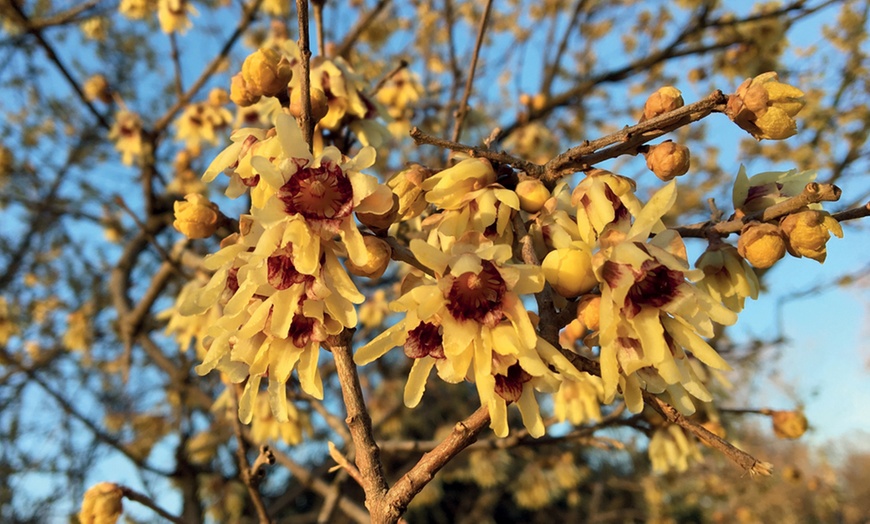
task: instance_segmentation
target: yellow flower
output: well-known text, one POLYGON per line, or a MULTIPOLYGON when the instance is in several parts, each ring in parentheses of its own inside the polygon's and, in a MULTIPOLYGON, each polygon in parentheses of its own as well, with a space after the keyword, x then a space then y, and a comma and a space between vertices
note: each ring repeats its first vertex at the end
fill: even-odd
POLYGON ((150 152, 142 138, 142 129, 141 120, 138 114, 125 110, 118 111, 118 113, 109 134, 109 139, 115 141, 115 147, 122 155, 122 162, 126 165, 131 165, 150 152))
POLYGON ((432 171, 419 164, 413 164, 406 169, 395 174, 387 183, 399 200, 398 217, 402 221, 411 219, 420 215, 425 209, 427 205, 424 194, 422 183, 432 175, 432 171))
POLYGON ((579 183, 572 193, 572 202, 576 209, 576 220, 580 236, 588 244, 592 246, 608 225, 612 224, 616 227, 624 227, 628 222, 630 215, 635 215, 640 210, 641 204, 634 194, 635 184, 631 179, 602 170, 596 169, 586 174, 586 178, 579 183))
POLYGON ((411 241, 411 249, 418 260, 435 272, 437 280, 427 279, 410 289, 390 306, 395 311, 404 312, 405 317, 356 352, 355 363, 362 365, 377 359, 394 347, 403 346, 406 356, 415 360, 404 392, 405 405, 415 407, 422 397, 428 375, 437 366, 438 375, 447 382, 456 383, 468 378, 476 384, 481 404, 489 407, 494 432, 499 436, 507 436, 507 402, 516 402, 530 435, 539 436, 545 431, 533 390, 554 391, 559 379, 548 366, 575 377, 581 376, 558 351, 537 336, 528 313, 518 296, 542 290, 543 278, 537 266, 508 264, 511 254, 510 246, 493 244, 479 235, 472 234, 453 245, 452 253, 445 253, 418 239, 411 241))
POLYGON ((107 32, 107 22, 105 18, 101 17, 93 17, 81 22, 80 27, 85 37, 92 40, 101 41, 105 40, 107 32))
POLYGON ((669 425, 665 427, 656 429, 650 441, 648 448, 648 452, 654 473, 666 473, 673 470, 684 473, 688 468, 690 459, 699 462, 703 460, 695 440, 687 436, 679 426, 669 425))
POLYGON ((302 442, 305 434, 313 435, 313 429, 306 413, 300 411, 291 403, 287 403, 287 421, 281 422, 275 417, 271 408, 269 393, 261 392, 257 397, 251 427, 251 438, 253 442, 260 444, 282 441, 289 445, 296 445, 302 442))
POLYGON ((695 267, 704 271, 704 277, 696 284, 715 300, 722 303, 734 312, 739 312, 743 310, 745 298, 757 299, 760 285, 756 274, 734 247, 722 241, 714 245, 711 244, 695 263, 695 267))
POLYGON ((85 492, 79 516, 79 521, 83 524, 115 524, 123 511, 122 501, 123 495, 123 491, 121 487, 115 484, 107 482, 101 482, 91 487, 85 492))
POLYGON ((796 213, 790 214, 782 220, 780 226, 786 237, 786 246, 790 254, 797 257, 805 256, 821 263, 826 259, 826 244, 832 232, 839 238, 843 238, 843 231, 838 221, 827 212, 815 210, 806 210, 796 213))
POLYGON ((177 32, 183 34, 193 25, 187 15, 198 15, 196 8, 187 0, 158 0, 158 19, 162 31, 168 34, 177 32))
POLYGON ((792 170, 784 172, 768 172, 760 173, 750 177, 746 176, 745 168, 741 164, 732 192, 732 202, 735 210, 739 209, 746 213, 750 213, 764 209, 801 193, 809 182, 813 182, 818 174, 814 171, 802 171, 792 170))
POLYGON ((797 439, 805 433, 808 427, 808 422, 804 414, 800 411, 774 411, 770 414, 773 425, 774 432, 777 438, 784 439, 797 439))
POLYGON ((140 20, 153 13, 154 10, 157 6, 157 0, 121 0, 119 7, 119 12, 127 18, 135 20, 140 20))
POLYGON ((443 249, 449 250, 452 243, 468 231, 475 231, 500 242, 510 243, 512 236, 511 220, 512 212, 520 209, 519 198, 515 192, 507 189, 497 182, 497 176, 488 159, 469 158, 430 177, 423 182, 422 187, 426 191, 425 200, 445 211, 428 219, 426 224, 434 226, 430 238, 433 244, 439 243, 443 249))
POLYGON ((216 146, 221 138, 215 132, 227 127, 232 122, 232 114, 226 109, 207 102, 201 102, 188 105, 182 113, 176 124, 176 139, 184 142, 187 149, 193 156, 199 156, 201 149, 201 143, 206 142, 216 146))
POLYGON ((729 98, 726 112, 735 123, 758 139, 782 140, 790 137, 797 133, 795 117, 805 104, 803 92, 792 86, 779 82, 776 72, 768 72, 749 79, 745 80, 729 98))
POLYGON ((601 420, 600 406, 603 395, 603 387, 600 377, 582 373, 584 380, 580 381, 563 381, 559 389, 553 396, 554 417, 561 422, 569 421, 572 425, 580 425, 587 422, 595 422, 601 420))
POLYGON ((220 213, 217 205, 209 201, 207 197, 197 193, 187 194, 184 201, 175 201, 174 206, 175 219, 173 223, 174 228, 189 238, 193 239, 206 238, 214 234, 219 227, 220 213))
POLYGON ((102 74, 97 74, 88 78, 83 85, 83 91, 86 98, 90 101, 94 101, 98 100, 104 103, 108 103, 112 100, 111 93, 107 79, 102 74))
POLYGON ((703 401, 710 401, 712 397, 693 369, 686 354, 687 350, 706 365, 716 369, 730 369, 727 363, 701 337, 713 337, 713 322, 729 326, 736 321, 736 315, 690 282, 699 280, 703 273, 699 270, 690 270, 685 259, 685 247, 676 231, 667 230, 648 240, 651 231, 676 201, 676 184, 672 181, 654 195, 639 213, 623 241, 603 249, 595 255, 594 265, 601 289, 600 318, 600 361, 605 403, 612 401, 619 386, 630 410, 636 413, 643 409, 641 388, 658 395, 667 391, 673 404, 684 414, 692 413, 695 409, 689 395, 703 401))
POLYGON ((543 164, 554 157, 560 152, 558 139, 547 126, 535 121, 521 127, 506 137, 504 143, 506 148, 516 154, 532 162, 543 164))

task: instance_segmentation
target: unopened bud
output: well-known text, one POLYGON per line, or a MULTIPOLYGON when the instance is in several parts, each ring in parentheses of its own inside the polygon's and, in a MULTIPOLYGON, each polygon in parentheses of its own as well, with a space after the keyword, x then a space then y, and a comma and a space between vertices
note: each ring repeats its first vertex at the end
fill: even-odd
POLYGON ((392 194, 393 202, 391 207, 386 213, 380 214, 358 212, 357 217, 361 223, 367 226, 376 232, 381 231, 386 231, 391 225, 397 221, 399 214, 399 196, 392 194))
POLYGON ((762 269, 771 267, 774 263, 784 257, 786 250, 786 243, 783 233, 780 228, 772 224, 754 222, 747 225, 742 229, 738 243, 738 253, 755 267, 762 269))
POLYGON ((518 183, 515 190, 519 199, 521 209, 529 213, 536 213, 542 209, 546 201, 550 198, 550 192, 540 180, 536 179, 527 179, 518 183))
POLYGON ((788 253, 796 257, 807 257, 822 263, 826 257, 826 244, 830 237, 831 232, 840 239, 843 235, 843 231, 838 221, 827 212, 816 210, 807 210, 789 215, 782 220, 780 226, 786 236, 788 253))
POLYGON ((242 66, 242 74, 249 90, 256 95, 275 96, 286 89, 292 76, 292 69, 289 62, 281 57, 279 52, 269 48, 262 48, 247 57, 242 66))
POLYGON ((115 484, 107 482, 101 482, 91 487, 85 492, 79 517, 80 524, 115 524, 123 512, 122 500, 123 496, 123 491, 121 487, 115 484))
POLYGON ((185 195, 185 201, 175 201, 174 207, 175 220, 172 225, 180 232, 189 238, 196 239, 209 237, 219 228, 219 214, 218 207, 204 196, 197 193, 185 195))
POLYGON ((799 411, 773 411, 771 415, 774 433, 777 438, 784 439, 797 439, 805 433, 808 427, 808 422, 804 414, 799 411))
POLYGON ((559 295, 569 298, 574 297, 588 292, 598 284, 592 268, 591 251, 586 249, 572 247, 554 250, 547 254, 542 263, 543 272, 546 280, 559 295))
POLYGON ((391 259, 391 247, 383 240, 371 235, 364 235, 363 238, 367 251, 369 255, 368 260, 364 265, 357 265, 352 263, 350 259, 345 262, 349 273, 359 276, 375 279, 380 278, 383 274, 388 266, 391 259))
POLYGON ((432 175, 432 171, 421 165, 417 164, 413 164, 406 169, 398 173, 386 183, 398 197, 399 203, 398 216, 401 221, 408 220, 417 217, 424 211, 428 204, 425 199, 422 186, 424 181, 432 175))
MULTIPOLYGON (((321 120, 329 112, 328 100, 324 91, 313 86, 310 91, 311 107, 311 120, 315 123, 321 120)), ((300 89, 295 89, 291 92, 290 99, 290 103, 289 108, 290 114, 297 118, 301 118, 304 112, 302 99, 300 89)))
POLYGON ((686 174, 690 168, 691 162, 689 150, 686 146, 669 141, 651 147, 646 156, 647 167, 662 181, 669 181, 678 176, 686 174))
POLYGON ((782 140, 794 135, 798 131, 794 117, 805 106, 804 93, 796 87, 779 82, 776 72, 768 72, 746 80, 740 85, 735 93, 729 97, 726 112, 735 123, 758 139, 782 140))
POLYGON ((672 86, 666 86, 659 89, 648 98, 644 106, 641 122, 651 119, 655 117, 682 107, 684 103, 680 90, 672 86))
POLYGON ((232 76, 231 83, 230 98, 234 103, 240 107, 248 107, 260 101, 261 95, 257 94, 249 89, 247 83, 244 79, 243 75, 240 73, 232 76))

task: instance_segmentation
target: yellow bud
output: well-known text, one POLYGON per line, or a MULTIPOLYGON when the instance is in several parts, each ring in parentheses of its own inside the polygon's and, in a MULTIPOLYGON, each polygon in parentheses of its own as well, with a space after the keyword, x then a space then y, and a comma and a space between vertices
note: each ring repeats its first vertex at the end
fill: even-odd
POLYGON ((231 83, 230 98, 234 103, 240 107, 247 107, 252 105, 259 101, 261 97, 261 95, 255 93, 248 88, 247 83, 244 79, 243 75, 240 73, 232 76, 231 83))
POLYGON ((242 75, 250 91, 256 95, 275 96, 287 89, 288 84, 292 76, 292 69, 289 62, 281 57, 280 53, 270 48, 262 48, 247 57, 242 66, 242 75))
POLYGON ((366 213, 357 212, 357 217, 361 223, 367 226, 376 232, 381 231, 386 231, 391 225, 397 221, 399 214, 399 197, 393 193, 392 198, 393 200, 392 205, 388 211, 382 214, 366 213))
POLYGON ((589 330, 595 331, 599 330, 600 324, 600 307, 601 299, 600 295, 586 295, 581 298, 577 305, 577 319, 581 321, 589 330))
POLYGON ((564 347, 571 348, 576 342, 576 341, 586 334, 586 327, 580 320, 575 318, 567 325, 565 327, 560 334, 560 344, 564 347))
POLYGON ((373 279, 377 279, 381 277, 385 271, 391 259, 391 247, 383 240, 371 235, 364 235, 363 239, 369 255, 368 261, 363 265, 359 266, 354 264, 348 259, 346 262, 347 269, 352 274, 373 279))
POLYGON ((85 492, 79 517, 80 524, 115 524, 123 511, 122 503, 123 491, 121 487, 115 484, 107 482, 102 482, 91 487, 85 492))
POLYGON ((219 226, 219 214, 217 205, 209 201, 207 197, 196 193, 185 195, 185 201, 175 201, 174 206, 175 220, 172 225, 180 232, 191 239, 205 238, 211 236, 219 226))
POLYGON ((104 103, 108 103, 112 101, 111 91, 107 80, 102 74, 96 74, 87 79, 83 86, 83 91, 86 99, 90 101, 94 101, 98 100, 104 103))
POLYGON ((669 181, 676 177, 687 173, 691 164, 689 149, 685 146, 671 141, 667 141, 652 147, 646 155, 647 166, 661 181, 669 181))
POLYGON ((536 179, 527 179, 518 183, 515 190, 519 199, 521 209, 529 213, 536 213, 542 209, 546 201, 550 198, 550 192, 540 180, 536 179))
POLYGON ((771 416, 774 433, 778 439, 797 439, 805 433, 808 427, 808 421, 802 412, 798 411, 772 411, 771 416))
POLYGON ((542 268, 546 280, 560 296, 571 298, 588 292, 598 284, 592 269, 591 252, 587 249, 573 247, 554 250, 547 254, 542 263, 542 268))
MULTIPOLYGON (((318 88, 312 87, 310 91, 311 107, 311 115, 312 121, 316 123, 326 116, 329 110, 328 102, 325 92, 318 88)), ((301 118, 303 111, 303 104, 301 98, 301 89, 295 89, 291 92, 290 99, 290 103, 289 108, 290 114, 297 118, 301 118)))
POLYGON ((768 72, 746 80, 740 85, 735 93, 729 97, 726 112, 735 123, 758 139, 782 140, 796 134, 797 126, 794 118, 805 105, 804 93, 796 87, 779 82, 775 72, 768 72))
POLYGON ((738 253, 756 268, 769 268, 777 261, 784 257, 786 250, 786 243, 782 232, 779 227, 772 224, 754 222, 743 227, 738 243, 738 253))
POLYGON ((826 212, 817 210, 807 210, 789 215, 782 220, 780 226, 787 238, 787 249, 790 254, 798 258, 804 256, 823 263, 826 256, 826 245, 832 231, 839 239, 844 235, 839 222, 826 212))
POLYGON ((641 122, 655 117, 682 107, 684 103, 680 90, 672 86, 666 86, 659 89, 648 98, 644 106, 641 122))

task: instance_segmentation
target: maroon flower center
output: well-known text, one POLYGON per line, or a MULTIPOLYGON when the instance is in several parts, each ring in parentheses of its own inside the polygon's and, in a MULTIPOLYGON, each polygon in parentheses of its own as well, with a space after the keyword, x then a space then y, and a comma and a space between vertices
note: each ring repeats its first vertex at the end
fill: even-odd
POLYGON ((308 220, 328 220, 344 218, 350 216, 353 208, 353 189, 349 179, 339 166, 325 159, 321 166, 314 168, 300 167, 296 173, 278 190, 278 198, 284 203, 286 212, 290 214, 299 214, 308 220))
POLYGON ((531 376, 521 368, 519 364, 515 363, 509 367, 507 376, 495 374, 495 393, 508 402, 517 402, 522 394, 523 384, 531 380, 531 376))
POLYGON ((627 314, 631 317, 639 313, 643 306, 659 308, 669 303, 678 296, 678 288, 685 280, 682 272, 671 270, 657 262, 653 260, 646 260, 639 271, 634 271, 635 282, 629 289, 626 299, 627 314))
POLYGON ((317 319, 307 317, 297 312, 294 316, 290 326, 288 336, 297 348, 304 348, 310 342, 317 339, 318 324, 317 319))
POLYGON ((444 358, 444 349, 442 343, 442 335, 439 330, 439 326, 435 324, 426 322, 421 322, 418 326, 409 332, 404 347, 404 351, 407 357, 417 359, 429 356, 437 359, 444 358))
POLYGON ((502 308, 502 300, 506 291, 507 287, 496 267, 490 262, 483 260, 481 273, 466 272, 455 279, 449 291, 447 308, 454 317, 459 320, 472 320, 492 328, 499 324, 503 317, 502 308))
POLYGON ((313 276, 299 273, 292 261, 292 243, 285 246, 275 251, 275 253, 267 259, 267 277, 269 282, 275 289, 280 290, 287 289, 295 284, 311 282, 315 279, 313 276))

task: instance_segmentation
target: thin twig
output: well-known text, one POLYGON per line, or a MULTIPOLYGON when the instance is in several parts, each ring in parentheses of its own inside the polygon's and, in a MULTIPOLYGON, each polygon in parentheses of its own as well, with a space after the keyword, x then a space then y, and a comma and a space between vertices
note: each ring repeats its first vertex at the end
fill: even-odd
POLYGON ((320 56, 326 56, 325 45, 325 39, 323 25, 323 8, 326 0, 310 0, 314 7, 314 14, 316 34, 317 44, 317 51, 320 56))
POLYGON ((366 482, 358 468, 348 460, 332 442, 328 442, 328 450, 331 458, 361 487, 364 488, 366 482))
POLYGON ((174 85, 177 98, 180 99, 184 94, 182 78, 182 70, 180 60, 180 55, 177 41, 176 34, 173 32, 168 35, 170 42, 170 56, 173 64, 174 74, 174 85))
POLYGON ((247 490, 252 503, 256 510, 259 520, 261 524, 267 524, 271 522, 269 518, 263 501, 256 484, 247 456, 247 443, 244 437, 241 423, 237 415, 240 384, 233 387, 233 413, 231 418, 237 443, 236 451, 237 459, 243 482, 247 490))
POLYGON ((504 152, 492 151, 486 148, 472 146, 451 141, 432 136, 425 133, 415 126, 410 131, 410 135, 414 140, 417 145, 422 144, 428 144, 458 152, 462 152, 472 157, 486 158, 504 164, 510 165, 527 173, 532 176, 539 176, 544 170, 543 166, 527 161, 504 152))
POLYGON ((313 151, 313 135, 314 123, 311 117, 310 68, 311 51, 309 41, 309 29, 308 0, 296 0, 298 18, 299 36, 298 45, 301 56, 301 65, 302 69, 300 89, 303 107, 300 122, 304 140, 308 146, 309 151, 313 151))
POLYGON ((143 505, 149 508, 164 519, 177 524, 184 524, 184 518, 174 516, 162 508, 148 496, 138 492, 126 486, 119 486, 122 491, 124 497, 143 505))
POLYGON ((468 108, 468 102, 472 90, 472 86, 479 56, 482 46, 485 32, 491 10, 492 0, 487 0, 484 10, 479 23, 476 41, 466 81, 464 93, 458 109, 456 115, 452 137, 453 142, 458 141, 461 133, 462 127, 468 108))

